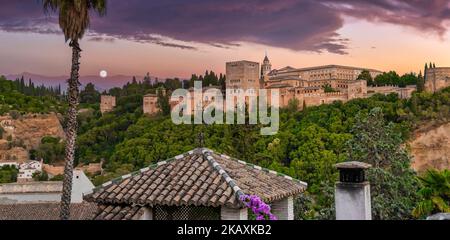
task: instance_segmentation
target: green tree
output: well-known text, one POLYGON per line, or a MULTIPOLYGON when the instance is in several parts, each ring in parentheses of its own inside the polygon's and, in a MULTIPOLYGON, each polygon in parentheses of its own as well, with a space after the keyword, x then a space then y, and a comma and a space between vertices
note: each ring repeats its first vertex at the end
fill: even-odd
POLYGON ((330 150, 328 146, 328 141, 332 135, 327 130, 316 125, 313 124, 308 127, 298 132, 296 141, 299 141, 297 149, 293 149, 289 155, 293 159, 290 165, 290 167, 293 171, 298 179, 302 179, 310 184, 309 189, 312 192, 317 192, 319 189, 320 182, 330 179, 334 179, 336 176, 336 172, 333 165, 339 162, 339 158, 334 151, 330 150))
POLYGON ((17 177, 18 173, 19 172, 17 168, 13 166, 2 166, 4 167, 0 167, 0 183, 12 183, 17 181, 17 177))
POLYGON ((95 85, 91 83, 88 83, 84 89, 80 92, 80 102, 83 103, 94 104, 99 102, 100 100, 100 93, 95 89, 95 85))
POLYGON ((417 193, 418 187, 418 182, 414 171, 410 168, 411 158, 401 145, 403 141, 401 135, 396 131, 394 123, 385 124, 383 113, 381 108, 373 108, 368 115, 362 114, 358 114, 355 124, 352 130, 354 138, 348 142, 348 161, 357 161, 369 163, 373 166, 368 172, 368 180, 370 181, 372 194, 372 209, 374 219, 384 220, 389 219, 408 219, 412 218, 411 211, 416 206, 418 199, 417 193))
POLYGON ((63 181, 64 177, 63 175, 59 175, 55 176, 52 178, 48 180, 52 181, 63 181))
POLYGON ((157 101, 157 105, 158 107, 161 111, 164 116, 166 116, 170 115, 171 110, 169 101, 169 97, 168 94, 164 94, 164 92, 162 91, 158 91, 158 93, 157 97, 158 97, 157 101))
POLYGON ((48 181, 49 179, 49 177, 47 173, 45 172, 35 172, 32 177, 34 181, 48 181))
POLYGON ((422 197, 422 199, 414 210, 413 215, 418 218, 424 218, 433 214, 438 213, 450 213, 450 170, 444 170, 440 172, 435 170, 429 170, 425 175, 419 178, 422 186, 418 194, 422 197))
POLYGON ((52 164, 58 163, 64 159, 64 156, 65 142, 58 138, 47 136, 42 139, 40 144, 38 148, 34 151, 34 155, 37 160, 43 159, 45 163, 52 164))
POLYGON ((90 21, 90 11, 94 11, 101 15, 106 14, 106 0, 43 0, 43 6, 46 11, 58 12, 59 16, 59 21, 60 27, 64 34, 66 41, 71 40, 69 45, 72 49, 72 62, 71 73, 68 85, 68 94, 69 104, 67 130, 67 140, 65 158, 66 161, 63 185, 63 192, 61 200, 61 220, 68 220, 70 216, 70 209, 73 169, 77 129, 77 108, 79 101, 79 81, 80 57, 81 49, 79 45, 79 41, 83 36, 89 25, 90 21))
POLYGON ((377 76, 374 80, 374 84, 378 86, 395 85, 399 85, 400 80, 400 76, 394 71, 389 71, 391 72, 384 73, 377 76))
POLYGON ((363 70, 360 75, 359 75, 357 79, 360 80, 365 80, 367 81, 367 85, 369 86, 373 86, 373 79, 369 71, 367 70, 363 70))
POLYGON ((418 78, 417 85, 417 92, 423 92, 425 89, 425 79, 423 75, 422 76, 422 72, 420 72, 417 78, 418 78))

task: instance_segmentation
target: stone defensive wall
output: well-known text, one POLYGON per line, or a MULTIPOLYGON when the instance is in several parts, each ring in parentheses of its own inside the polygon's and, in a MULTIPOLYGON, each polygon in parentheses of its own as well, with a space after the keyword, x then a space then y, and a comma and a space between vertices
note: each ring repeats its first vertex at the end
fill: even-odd
POLYGON ((426 76, 425 86, 426 90, 431 92, 435 92, 439 90, 450 86, 450 67, 438 67, 440 68, 435 68, 427 69, 425 76, 426 76))
POLYGON ((331 92, 329 93, 304 93, 304 97, 347 97, 348 95, 347 93, 339 92, 331 92))

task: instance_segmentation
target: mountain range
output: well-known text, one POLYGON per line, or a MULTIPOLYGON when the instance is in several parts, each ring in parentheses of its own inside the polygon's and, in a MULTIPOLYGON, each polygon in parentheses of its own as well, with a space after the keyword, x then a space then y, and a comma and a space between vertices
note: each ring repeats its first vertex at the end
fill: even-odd
MULTIPOLYGON (((122 75, 118 75, 110 76, 103 78, 97 75, 88 75, 84 76, 80 76, 80 81, 83 86, 89 83, 93 83, 99 91, 108 90, 115 87, 120 87, 127 83, 132 81, 133 76, 122 75)), ((65 89, 66 83, 69 78, 68 76, 48 76, 42 75, 26 72, 19 74, 13 74, 5 75, 6 79, 11 80, 19 79, 23 76, 26 82, 27 82, 30 78, 35 85, 56 86, 61 85, 62 88, 65 89)), ((145 76, 135 76, 138 81, 141 81, 145 76)), ((155 77, 151 77, 152 80, 156 79, 155 77)))

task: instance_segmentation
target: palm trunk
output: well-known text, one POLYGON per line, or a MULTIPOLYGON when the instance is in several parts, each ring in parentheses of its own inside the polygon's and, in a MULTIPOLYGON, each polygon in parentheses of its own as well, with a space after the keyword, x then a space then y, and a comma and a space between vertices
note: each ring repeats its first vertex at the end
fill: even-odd
POLYGON ((70 45, 72 48, 72 59, 71 76, 68 82, 68 98, 69 106, 68 113, 67 134, 66 132, 67 141, 65 151, 65 165, 63 185, 63 190, 61 200, 61 205, 60 220, 69 220, 70 216, 70 209, 72 186, 74 162, 75 148, 77 133, 77 109, 79 101, 79 73, 80 65, 79 60, 81 51, 78 45, 78 40, 73 40, 70 45))

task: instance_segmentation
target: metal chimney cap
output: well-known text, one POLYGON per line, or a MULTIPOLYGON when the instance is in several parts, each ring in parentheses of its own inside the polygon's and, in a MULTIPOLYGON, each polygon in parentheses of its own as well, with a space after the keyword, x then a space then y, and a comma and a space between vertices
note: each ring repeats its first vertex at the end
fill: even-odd
POLYGON ((368 169, 372 167, 372 165, 366 163, 353 161, 351 162, 345 162, 337 164, 334 166, 338 169, 368 169))

